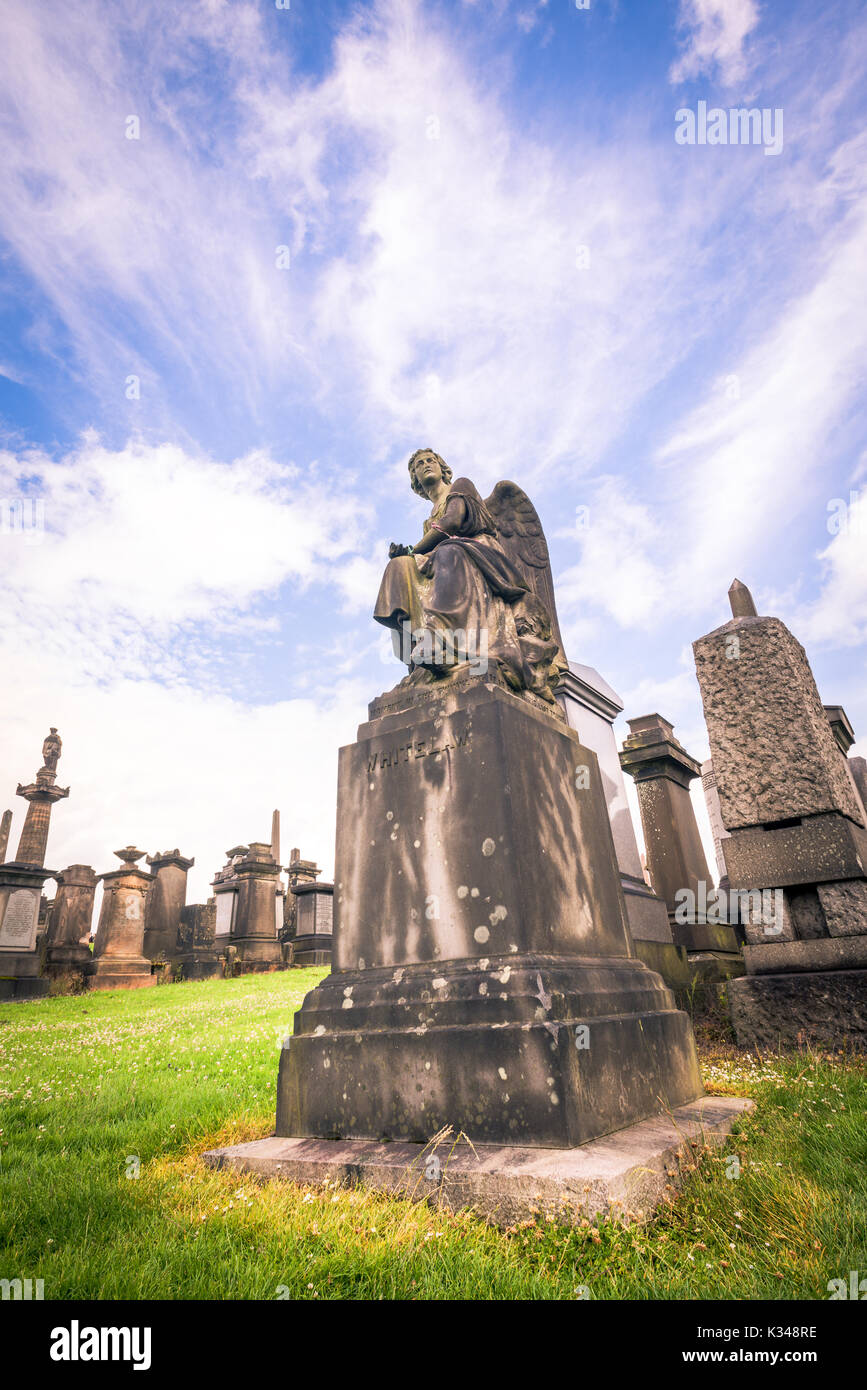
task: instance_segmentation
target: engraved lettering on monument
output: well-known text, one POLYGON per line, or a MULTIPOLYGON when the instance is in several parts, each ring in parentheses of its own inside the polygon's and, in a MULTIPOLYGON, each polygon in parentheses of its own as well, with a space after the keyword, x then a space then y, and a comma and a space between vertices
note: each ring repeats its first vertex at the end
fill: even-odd
POLYGON ((31 949, 34 941, 38 917, 39 897, 38 891, 24 888, 15 891, 10 895, 0 930, 0 945, 14 946, 18 949, 31 949))

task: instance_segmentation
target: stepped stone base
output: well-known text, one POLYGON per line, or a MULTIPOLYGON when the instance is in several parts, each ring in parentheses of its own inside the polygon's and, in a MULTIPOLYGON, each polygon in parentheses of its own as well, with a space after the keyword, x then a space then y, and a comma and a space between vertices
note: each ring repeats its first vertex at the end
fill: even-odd
POLYGON ((87 976, 87 988, 91 990, 102 990, 143 988, 155 986, 158 978, 151 970, 151 962, 146 959, 128 959, 118 956, 103 955, 93 960, 87 976))
POLYGON ((566 1223, 608 1218, 626 1222, 647 1220, 678 1182, 680 1161, 693 1155, 697 1146, 723 1144, 734 1123, 754 1106, 752 1101, 743 1098, 705 1097, 576 1148, 563 1149, 458 1143, 451 1134, 435 1145, 274 1137, 204 1153, 205 1164, 267 1178, 282 1178, 305 1184, 332 1183, 363 1186, 416 1200, 426 1200, 451 1210, 470 1207, 502 1228, 544 1212, 566 1223))

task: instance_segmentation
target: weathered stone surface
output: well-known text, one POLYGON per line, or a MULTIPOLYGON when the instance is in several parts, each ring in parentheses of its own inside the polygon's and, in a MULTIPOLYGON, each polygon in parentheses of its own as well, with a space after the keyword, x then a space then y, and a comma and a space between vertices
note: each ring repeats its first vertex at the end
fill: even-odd
POLYGON ((293 963, 300 966, 330 964, 333 932, 333 899, 334 885, 330 883, 298 880, 293 891, 296 897, 295 924, 295 935, 293 941, 293 963))
POLYGON ((156 978, 151 972, 151 962, 143 954, 144 906, 147 893, 153 881, 151 875, 137 868, 135 863, 143 857, 143 852, 129 846, 115 853, 122 861, 122 868, 100 876, 105 888, 91 964, 88 970, 88 984, 91 989, 131 988, 149 987, 156 983, 156 978))
POLYGON ((358 743, 340 750, 333 973, 305 1000, 280 1063, 277 1128, 281 1135, 427 1140, 445 1123, 464 1131, 475 1141, 568 1147, 701 1095, 691 1028, 660 979, 633 956, 597 759, 567 727, 485 680, 360 727, 358 743))
POLYGON ((770 974, 807 971, 856 970, 867 966, 867 937, 862 936, 828 937, 808 940, 772 941, 743 947, 748 974, 770 974))
POLYGON ((212 897, 207 904, 193 904, 184 906, 181 910, 178 930, 178 953, 174 961, 180 978, 186 980, 199 980, 217 977, 223 974, 223 961, 217 949, 216 936, 216 900, 212 897))
MULTIPOLYGON (((279 885, 279 864, 272 856, 270 843, 252 841, 247 853, 233 864, 237 883, 237 899, 229 942, 236 949, 235 974, 271 970, 282 966, 282 952, 277 933, 277 902, 279 885)), ((282 896, 280 902, 282 922, 282 896)))
MULTIPOLYGON (((723 820, 728 831, 836 811, 860 825, 864 823, 863 809, 857 800, 816 687, 804 649, 779 619, 771 617, 738 617, 693 643, 723 820)), ((726 858, 732 883, 741 883, 731 859, 731 842, 726 842, 726 858)))
POLYGON ((178 952, 178 932, 181 913, 186 901, 187 875, 196 860, 183 857, 177 849, 146 857, 153 874, 153 881, 146 900, 143 951, 144 955, 152 960, 172 958, 178 952))
POLYGON ((824 917, 828 932, 833 937, 867 935, 867 881, 861 879, 842 882, 818 884, 817 895, 824 917))
POLYGON ((0 863, 5 862, 12 819, 12 810, 5 810, 0 818, 0 863))
MULTIPOLYGON (((815 970, 805 973, 802 968, 798 973, 747 975, 731 982, 728 987, 729 1006, 738 1043, 742 1046, 771 1048, 800 1045, 842 1047, 867 1052, 867 969, 836 969, 826 972, 815 970)), ((792 945, 814 947, 839 944, 835 942, 806 942, 792 945)), ((754 950, 783 950, 782 946, 754 950)))
POLYGON ((865 824, 867 824, 867 759, 861 756, 848 758, 849 768, 857 789, 861 803, 865 810, 865 824))
POLYGON ((578 1147, 567 1150, 457 1143, 449 1136, 439 1146, 402 1143, 271 1138, 204 1153, 208 1166, 310 1184, 360 1185, 457 1210, 467 1206, 503 1228, 543 1212, 565 1222, 609 1218, 626 1222, 647 1220, 679 1181, 681 1160, 690 1158, 695 1146, 722 1145, 735 1122, 753 1107, 753 1101, 737 1098, 705 1097, 578 1147))
POLYGON ((70 865, 55 877, 58 888, 47 934, 46 973, 51 976, 81 975, 91 960, 91 954, 85 939, 90 937, 97 877, 91 865, 70 865))
POLYGON ((731 882, 743 889, 808 884, 863 877, 863 866, 867 864, 867 831, 841 814, 817 815, 782 826, 756 827, 734 831, 725 843, 725 853, 731 882))

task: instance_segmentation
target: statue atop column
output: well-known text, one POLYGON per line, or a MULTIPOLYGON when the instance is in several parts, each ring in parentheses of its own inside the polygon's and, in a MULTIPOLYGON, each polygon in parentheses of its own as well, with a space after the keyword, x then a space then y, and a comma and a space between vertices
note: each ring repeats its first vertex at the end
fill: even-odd
POLYGON ((44 769, 56 773, 58 763, 62 749, 62 741, 56 728, 52 725, 49 735, 44 739, 42 751, 44 769))

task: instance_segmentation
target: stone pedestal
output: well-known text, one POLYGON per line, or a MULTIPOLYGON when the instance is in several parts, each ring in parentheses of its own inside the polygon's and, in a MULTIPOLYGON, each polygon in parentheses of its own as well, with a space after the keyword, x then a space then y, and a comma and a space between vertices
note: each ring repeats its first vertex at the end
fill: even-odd
POLYGON ((178 953, 178 932, 182 910, 186 903, 187 875, 195 860, 184 857, 175 849, 146 858, 153 874, 153 882, 146 899, 143 952, 150 960, 169 960, 178 953))
POLYGON ((851 743, 851 729, 839 707, 823 707, 803 648, 779 619, 758 616, 747 589, 738 584, 733 620, 693 643, 723 820, 729 833, 724 852, 732 883, 745 890, 762 890, 774 899, 774 912, 742 913, 748 945, 744 949, 748 978, 732 984, 729 994, 738 1041, 746 1045, 799 1040, 818 1044, 866 1045, 864 1014, 867 1007, 867 831, 863 809, 844 751, 851 743))
POLYGON ((654 889, 666 903, 674 941, 685 948, 693 965, 702 967, 706 978, 726 979, 744 970, 734 929, 726 922, 708 920, 706 905, 714 889, 689 792, 690 782, 700 774, 700 766, 674 736, 672 724, 657 713, 628 720, 630 731, 620 754, 621 765, 636 781, 649 872, 654 889))
POLYGON ((237 900, 228 944, 235 949, 233 968, 235 974, 274 970, 283 966, 281 945, 278 936, 278 926, 282 927, 282 895, 279 877, 279 865, 272 855, 270 843, 251 842, 248 853, 233 866, 237 882, 237 900), (276 920, 279 906, 281 921, 276 920))
POLYGON ((91 961, 91 952, 87 943, 91 930, 97 876, 90 865, 72 865, 55 876, 58 888, 47 936, 45 973, 51 977, 83 976, 91 961))
POLYGON ((202 980, 221 976, 223 972, 223 962, 217 950, 215 937, 216 917, 215 898, 211 898, 207 904, 188 905, 181 909, 178 936, 178 953, 174 961, 180 978, 184 980, 202 980))
POLYGON ((477 1142, 569 1148, 701 1095, 692 1029, 661 979, 634 956, 597 759, 563 720, 504 690, 492 676, 397 692, 375 704, 354 745, 340 749, 333 972, 304 1002, 280 1059, 277 1135, 426 1141, 448 1124, 477 1142))
POLYGON ((115 853, 122 861, 122 868, 99 876, 104 885, 104 894, 92 960, 88 975, 88 986, 93 989, 136 988, 154 986, 157 977, 152 974, 151 961, 143 955, 144 914, 146 897, 153 880, 150 874, 135 867, 145 852, 128 847, 115 853))
POLYGON ((296 896, 295 933, 293 944, 292 963, 297 966, 316 965, 330 965, 332 956, 333 912, 333 884, 322 882, 298 882, 293 891, 296 896))
POLYGON ((28 808, 14 861, 0 863, 0 998, 38 997, 48 992, 49 984, 43 973, 42 951, 36 948, 43 883, 56 873, 44 867, 52 806, 58 801, 68 797, 69 789, 56 786, 56 771, 62 745, 53 727, 43 744, 43 763, 33 783, 17 786, 17 794, 27 800, 28 808))
POLYGON ((621 699, 593 667, 571 663, 556 692, 569 723, 585 746, 591 748, 598 760, 626 906, 628 921, 637 955, 661 974, 669 987, 676 989, 688 987, 692 977, 685 947, 674 944, 666 905, 645 880, 628 803, 613 724, 624 708, 621 699))

